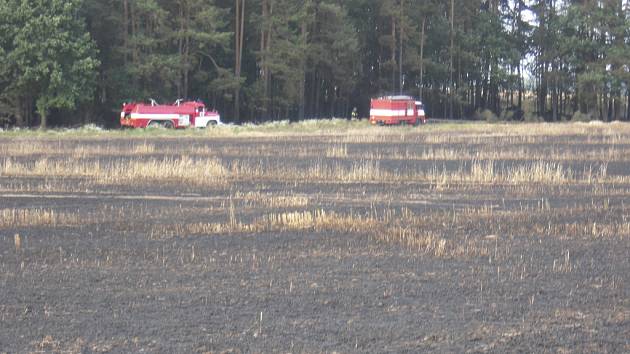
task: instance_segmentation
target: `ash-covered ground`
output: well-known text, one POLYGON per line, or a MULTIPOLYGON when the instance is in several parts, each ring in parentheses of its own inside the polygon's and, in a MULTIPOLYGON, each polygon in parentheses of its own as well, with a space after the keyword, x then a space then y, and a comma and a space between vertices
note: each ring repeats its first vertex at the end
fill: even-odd
POLYGON ((351 133, 207 138, 180 136, 170 138, 102 137, 96 139, 0 138, 0 269, 0 352, 181 352, 629 352, 630 344, 630 128, 577 129, 573 134, 541 131, 522 135, 507 128, 496 133, 491 126, 480 131, 428 131, 426 127, 379 129, 366 136, 351 133))

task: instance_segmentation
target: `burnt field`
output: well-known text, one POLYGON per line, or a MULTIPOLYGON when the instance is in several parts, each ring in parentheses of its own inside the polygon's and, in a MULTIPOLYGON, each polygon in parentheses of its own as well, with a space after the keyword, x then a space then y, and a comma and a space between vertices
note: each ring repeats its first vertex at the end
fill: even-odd
POLYGON ((469 352, 630 352, 630 124, 439 125, 416 127, 371 128, 358 123, 342 129, 268 129, 240 131, 228 128, 197 132, 96 132, 92 134, 0 133, 0 352, 469 352))

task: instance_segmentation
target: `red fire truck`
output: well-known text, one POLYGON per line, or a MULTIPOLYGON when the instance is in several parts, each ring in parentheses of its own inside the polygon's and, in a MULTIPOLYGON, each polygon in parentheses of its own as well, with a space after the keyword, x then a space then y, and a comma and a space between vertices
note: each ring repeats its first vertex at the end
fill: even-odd
POLYGON ((407 96, 386 96, 377 98, 371 100, 370 115, 370 123, 381 125, 404 124, 410 124, 417 125, 421 123, 426 123, 426 118, 423 105, 420 101, 416 101, 413 97, 407 96))
POLYGON ((120 117, 120 123, 122 127, 131 127, 138 128, 155 127, 176 128, 195 127, 202 128, 213 125, 221 124, 219 113, 213 110, 208 111, 203 103, 198 101, 184 101, 180 99, 169 105, 161 105, 152 100, 150 104, 140 103, 125 103, 123 105, 120 117))

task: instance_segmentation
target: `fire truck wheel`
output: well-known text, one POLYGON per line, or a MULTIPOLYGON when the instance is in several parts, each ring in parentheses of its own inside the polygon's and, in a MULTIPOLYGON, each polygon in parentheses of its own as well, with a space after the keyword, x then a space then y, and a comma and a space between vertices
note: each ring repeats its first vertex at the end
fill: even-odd
POLYGON ((168 120, 163 123, 164 128, 168 129, 172 129, 174 126, 173 122, 168 120))
POLYGON ((148 129, 149 128, 157 128, 161 126, 160 122, 156 121, 152 121, 147 124, 148 129))
POLYGON ((217 122, 213 120, 211 120, 206 123, 206 128, 216 126, 217 124, 217 122))

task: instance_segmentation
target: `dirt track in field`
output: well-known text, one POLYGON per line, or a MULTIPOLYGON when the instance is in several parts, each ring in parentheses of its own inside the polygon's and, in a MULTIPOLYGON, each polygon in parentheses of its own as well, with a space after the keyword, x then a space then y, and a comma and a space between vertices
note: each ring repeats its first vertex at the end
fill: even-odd
POLYGON ((376 128, 366 133, 261 136, 140 138, 104 135, 96 139, 0 138, 0 352, 426 352, 630 352, 630 127, 618 126, 567 126, 568 134, 547 125, 503 127, 486 126, 478 129, 376 128))

